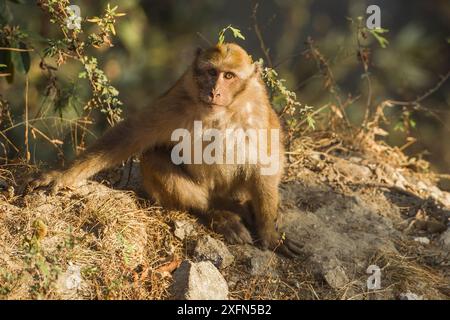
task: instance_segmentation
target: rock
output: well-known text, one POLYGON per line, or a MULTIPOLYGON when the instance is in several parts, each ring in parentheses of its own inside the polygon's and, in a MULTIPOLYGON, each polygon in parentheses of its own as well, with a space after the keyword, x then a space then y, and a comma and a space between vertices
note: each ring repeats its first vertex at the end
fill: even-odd
POLYGON ((217 269, 210 261, 204 261, 196 263, 186 260, 181 263, 179 268, 173 273, 173 283, 171 287, 171 291, 174 299, 181 300, 224 300, 228 299, 228 285, 221 273, 217 269))
POLYGON ((441 243, 444 247, 445 249, 450 250, 450 229, 448 229, 448 230, 441 234, 439 239, 441 243))
POLYGON ((273 253, 269 251, 264 251, 259 254, 251 257, 250 262, 250 273, 253 275, 276 274, 275 268, 271 264, 273 253))
POLYGON ((442 196, 441 200, 444 205, 448 208, 450 208, 450 193, 448 192, 442 192, 442 196))
POLYGON ((349 157, 348 161, 349 159, 350 162, 358 164, 362 162, 364 160, 360 157, 352 156, 353 157, 349 157))
POLYGON ((344 175, 348 177, 350 177, 356 181, 364 181, 368 179, 372 174, 372 170, 365 166, 359 165, 340 159, 334 165, 336 169, 344 175))
POLYGON ((177 220, 173 223, 175 224, 174 236, 183 241, 186 237, 195 235, 196 231, 195 233, 194 227, 189 221, 181 220, 177 220))
POLYGON ((244 263, 247 267, 249 272, 252 276, 256 276, 269 275, 273 277, 277 277, 278 275, 276 269, 278 262, 278 258, 276 254, 270 251, 263 251, 253 246, 249 245, 244 245, 239 250, 239 255, 244 263))
POLYGON ((215 239, 207 235, 198 241, 194 250, 194 257, 199 261, 211 261, 215 267, 222 269, 228 267, 234 260, 234 256, 230 252, 225 244, 221 241, 215 239))
POLYGON ((319 274, 323 277, 330 287, 337 289, 344 287, 349 281, 344 269, 338 259, 334 258, 314 256, 310 259, 317 267, 319 274))
POLYGON ((83 280, 81 274, 81 270, 80 266, 70 264, 66 271, 60 274, 56 282, 56 290, 63 299, 78 299, 79 292, 81 291, 83 284, 83 280))
POLYGON ((382 165, 382 167, 381 168, 377 168, 376 172, 379 179, 382 178, 387 184, 392 185, 393 185, 398 188, 403 189, 409 184, 405 177, 396 169, 388 165, 382 165))
POLYGON ((424 300, 424 298, 423 297, 409 291, 408 292, 400 294, 400 300, 424 300))
POLYGON ((438 200, 442 198, 443 197, 443 193, 438 187, 434 186, 430 186, 428 189, 428 190, 430 193, 431 197, 438 200))
POLYGON ((430 240, 426 237, 415 237, 414 240, 415 241, 420 243, 423 244, 427 245, 430 244, 430 240))
POLYGON ((394 182, 395 181, 394 185, 398 188, 405 190, 408 183, 404 176, 401 174, 397 172, 396 171, 395 178, 394 182))
POLYGON ((416 186, 420 191, 426 191, 430 189, 430 187, 422 181, 418 181, 418 184, 417 182, 416 186))
POLYGON ((331 287, 336 289, 344 287, 349 281, 349 280, 344 270, 341 266, 337 266, 337 267, 332 268, 325 271, 323 275, 326 281, 331 287))

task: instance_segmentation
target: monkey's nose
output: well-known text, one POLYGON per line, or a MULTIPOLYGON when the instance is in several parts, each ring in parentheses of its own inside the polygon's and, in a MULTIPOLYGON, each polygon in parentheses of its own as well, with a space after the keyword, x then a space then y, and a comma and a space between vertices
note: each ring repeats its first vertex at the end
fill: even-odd
POLYGON ((211 91, 213 92, 210 92, 208 96, 210 101, 214 103, 216 101, 219 99, 220 99, 221 95, 219 92, 211 91))

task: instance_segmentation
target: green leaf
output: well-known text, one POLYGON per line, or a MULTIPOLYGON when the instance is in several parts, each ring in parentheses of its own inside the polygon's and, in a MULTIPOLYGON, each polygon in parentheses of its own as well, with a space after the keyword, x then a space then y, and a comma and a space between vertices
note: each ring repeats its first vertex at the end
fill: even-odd
POLYGON ((308 124, 308 125, 311 129, 315 130, 316 127, 315 126, 316 121, 315 120, 311 115, 307 115, 306 120, 308 124))
POLYGON ((225 38, 223 34, 221 34, 220 36, 219 34, 219 39, 218 44, 220 45, 224 43, 225 38))
POLYGON ((243 40, 245 40, 245 38, 242 34, 240 30, 232 27, 231 25, 230 27, 231 31, 232 29, 233 35, 235 38, 239 38, 243 40))
POLYGON ((387 29, 380 28, 376 28, 374 29, 368 29, 368 30, 375 38, 378 42, 379 44, 382 48, 386 48, 389 43, 389 41, 381 34, 386 33, 390 31, 387 29))
POLYGON ((228 25, 228 26, 222 29, 219 33, 219 37, 218 44, 220 45, 224 43, 225 41, 225 35, 226 31, 231 30, 231 31, 233 34, 234 38, 238 38, 244 40, 245 40, 245 37, 244 37, 239 29, 232 27, 232 25, 228 25))
POLYGON ((395 126, 394 127, 394 131, 396 131, 405 132, 405 128, 403 122, 397 122, 395 126))

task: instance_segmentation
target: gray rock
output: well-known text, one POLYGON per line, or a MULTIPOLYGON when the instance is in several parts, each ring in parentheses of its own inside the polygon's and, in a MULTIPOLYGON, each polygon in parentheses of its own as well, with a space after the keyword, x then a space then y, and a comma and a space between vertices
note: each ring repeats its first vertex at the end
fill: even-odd
POLYGON ((440 199, 444 205, 448 208, 450 208, 450 192, 442 192, 442 198, 440 199))
POLYGON ((80 266, 70 264, 66 271, 60 274, 56 282, 56 290, 59 295, 64 299, 79 299, 79 294, 85 284, 82 278, 80 266))
POLYGON ((310 259, 316 266, 318 273, 323 277, 331 288, 338 289, 343 287, 350 282, 345 272, 345 270, 338 259, 333 257, 319 256, 314 256, 310 259))
POLYGON ((278 258, 276 254, 268 250, 264 251, 250 245, 246 245, 239 248, 239 253, 244 263, 248 268, 250 274, 254 276, 269 275, 276 277, 278 276, 276 269, 278 262, 278 258))
POLYGON ((269 251, 262 251, 260 254, 252 256, 250 259, 250 273, 253 275, 263 275, 268 273, 272 274, 272 275, 276 273, 274 267, 270 265, 270 262, 273 255, 273 253, 269 251))
POLYGON ((340 160, 335 163, 334 165, 337 170, 346 176, 356 180, 359 181, 368 179, 372 174, 372 173, 371 169, 365 166, 360 165, 352 163, 348 161, 340 159, 340 160))
POLYGON ((222 269, 227 267, 232 264, 234 260, 234 256, 229 251, 227 246, 221 241, 214 239, 208 235, 203 237, 198 241, 194 250, 194 257, 199 261, 211 261, 215 267, 222 269))
POLYGON ((196 234, 194 227, 189 221, 183 220, 178 220, 174 222, 175 226, 174 234, 178 239, 183 240, 188 236, 192 236, 196 234))
POLYGON ((222 275, 212 263, 208 261, 204 261, 195 263, 187 260, 185 260, 173 274, 173 282, 171 289, 173 299, 182 300, 224 300, 228 299, 228 287, 227 283, 222 275))
POLYGON ((326 281, 332 288, 336 288, 336 289, 344 287, 349 281, 349 280, 344 270, 341 266, 336 266, 336 267, 325 270, 324 274, 323 275, 326 281))
POLYGON ((408 292, 400 294, 400 300, 424 300, 424 298, 423 297, 409 291, 408 292))
POLYGON ((415 241, 420 243, 426 245, 430 244, 430 239, 426 237, 415 237, 414 240, 415 241))
POLYGON ((440 238, 439 239, 442 245, 448 250, 450 250, 450 229, 448 229, 448 230, 441 234, 440 238))

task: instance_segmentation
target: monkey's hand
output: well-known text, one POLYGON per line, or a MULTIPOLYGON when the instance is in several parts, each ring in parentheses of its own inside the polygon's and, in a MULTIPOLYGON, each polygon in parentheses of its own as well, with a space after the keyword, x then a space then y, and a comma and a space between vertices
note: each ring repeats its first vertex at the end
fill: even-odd
POLYGON ((73 186, 76 182, 76 178, 75 178, 68 174, 60 171, 50 171, 40 175, 39 177, 30 181, 27 185, 24 191, 27 193, 41 187, 48 187, 52 195, 56 194, 60 189, 73 186))
POLYGON ((303 253, 302 249, 302 245, 298 242, 294 240, 285 238, 284 233, 282 234, 274 230, 274 231, 268 233, 263 236, 261 242, 261 246, 265 249, 270 249, 275 251, 289 258, 295 258, 303 253))

